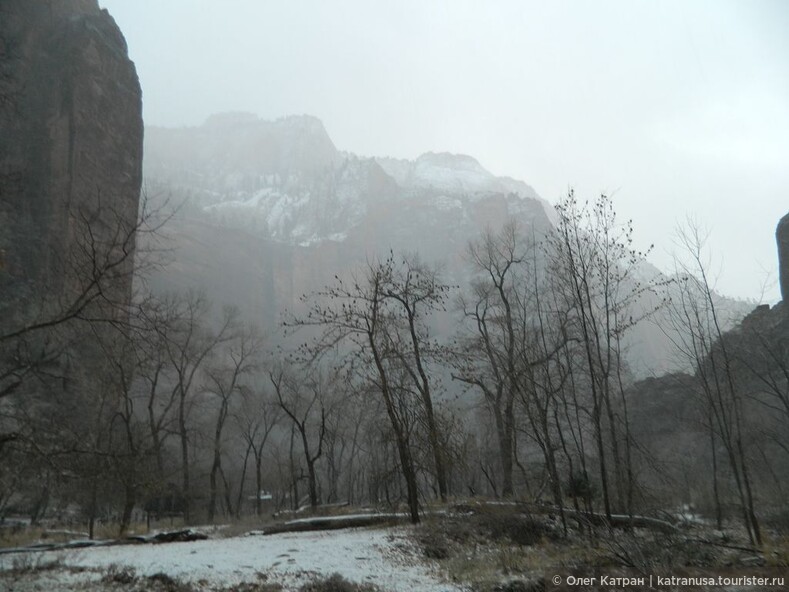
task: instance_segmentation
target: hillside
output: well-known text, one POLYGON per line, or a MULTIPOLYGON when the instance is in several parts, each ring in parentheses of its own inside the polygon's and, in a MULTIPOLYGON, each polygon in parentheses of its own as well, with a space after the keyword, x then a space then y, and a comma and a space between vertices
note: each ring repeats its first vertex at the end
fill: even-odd
POLYGON ((463 260, 466 244, 488 226, 495 228, 513 216, 525 227, 539 234, 549 227, 549 207, 527 184, 492 175, 468 155, 426 154, 413 161, 365 158, 337 150, 319 120, 306 116, 288 117, 270 123, 245 114, 213 115, 202 127, 177 129, 147 128, 144 167, 148 195, 156 202, 165 199, 181 206, 168 231, 173 249, 171 261, 155 281, 162 290, 204 286, 214 301, 235 303, 245 312, 271 328, 279 311, 293 306, 300 295, 323 285, 336 274, 353 268, 375 255, 395 251, 418 251, 424 260, 444 262, 450 283, 460 283, 465 272, 463 260))

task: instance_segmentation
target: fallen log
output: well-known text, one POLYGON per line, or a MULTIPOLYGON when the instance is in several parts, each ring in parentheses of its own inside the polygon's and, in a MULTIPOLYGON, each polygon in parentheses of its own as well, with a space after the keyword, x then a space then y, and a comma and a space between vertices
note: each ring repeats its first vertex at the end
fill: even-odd
MULTIPOLYGON (((673 533, 678 531, 677 526, 668 521, 646 516, 635 515, 613 514, 609 517, 603 514, 593 512, 579 511, 569 508, 563 508, 565 516, 575 519, 576 521, 597 526, 608 526, 614 528, 644 528, 669 533, 673 533)), ((551 506, 537 506, 531 510, 545 514, 559 514, 559 508, 551 506)))
MULTIPOLYGON (((597 526, 609 526, 615 528, 645 528, 670 533, 678 532, 677 526, 668 521, 646 516, 634 515, 612 514, 610 519, 604 514, 592 512, 577 511, 571 508, 563 508, 566 517, 572 518, 580 522, 597 526)), ((481 502, 482 506, 502 507, 500 506, 521 507, 527 513, 558 515, 560 511, 559 507, 518 501, 507 502, 498 501, 494 502, 481 502)), ((467 512, 474 512, 474 506, 469 504, 456 505, 456 509, 467 512)))
POLYGON ((208 536, 203 533, 193 531, 189 529, 184 530, 160 533, 153 536, 151 542, 156 543, 189 542, 209 539, 208 536))
POLYGON ((60 543, 37 543, 24 547, 0 548, 0 554, 40 552, 103 546, 110 546, 140 544, 160 544, 176 542, 187 542, 205 540, 209 538, 206 534, 187 529, 182 530, 165 532, 154 535, 132 535, 121 539, 99 540, 77 540, 60 543))
POLYGON ((407 514, 393 513, 379 513, 377 514, 360 514, 340 516, 329 516, 305 518, 273 525, 260 530, 248 532, 246 536, 269 535, 282 533, 340 529, 395 524, 407 521, 409 517, 407 514))

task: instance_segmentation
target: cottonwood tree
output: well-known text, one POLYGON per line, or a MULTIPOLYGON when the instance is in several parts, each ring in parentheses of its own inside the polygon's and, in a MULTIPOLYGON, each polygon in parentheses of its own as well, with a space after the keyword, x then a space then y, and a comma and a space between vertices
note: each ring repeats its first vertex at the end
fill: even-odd
POLYGON ((501 496, 508 497, 513 494, 513 477, 515 438, 515 406, 522 375, 518 348, 523 339, 517 317, 517 291, 525 289, 526 281, 521 274, 526 254, 525 240, 519 234, 517 224, 510 220, 497 234, 488 228, 479 240, 471 243, 468 248, 468 257, 477 276, 472 283, 470 294, 458 297, 458 306, 471 330, 468 336, 460 336, 461 349, 452 356, 455 368, 454 378, 479 389, 493 418, 497 438, 499 463, 501 467, 501 496))
POLYGON ((446 502, 448 490, 446 464, 446 452, 433 401, 433 382, 428 374, 428 365, 431 354, 436 349, 431 342, 427 320, 432 313, 445 309, 445 303, 451 287, 442 283, 438 270, 423 263, 416 256, 404 257, 400 265, 395 265, 393 254, 387 262, 382 288, 385 302, 396 316, 400 316, 403 328, 397 331, 390 330, 388 336, 393 345, 391 352, 399 362, 420 398, 424 413, 424 421, 435 470, 436 480, 441 500, 446 502))
MULTIPOLYGON (((343 384, 342 387, 333 386, 327 405, 324 453, 325 480, 327 484, 325 498, 326 504, 338 503, 345 492, 348 505, 353 503, 353 490, 357 477, 361 430, 371 428, 366 422, 370 410, 360 403, 360 394, 354 391, 351 385, 343 384)), ((337 383, 341 377, 337 376, 337 383)))
MULTIPOLYGON (((218 404, 212 441, 212 463, 209 475, 208 521, 213 521, 215 517, 218 487, 216 478, 221 475, 226 485, 226 481, 222 467, 222 456, 223 432, 234 400, 241 396, 245 379, 259 367, 260 362, 259 358, 262 348, 262 342, 255 329, 239 329, 238 334, 225 343, 206 370, 206 383, 203 388, 211 397, 215 398, 218 404)), ((228 512, 232 513, 232 509, 228 503, 228 512)))
POLYGON ((525 263, 530 270, 529 276, 531 280, 523 291, 517 294, 520 324, 523 329, 523 341, 518 349, 519 363, 523 369, 522 386, 518 392, 528 427, 527 435, 536 442, 542 452, 554 503, 558 509, 565 534, 567 529, 564 507, 564 490, 560 473, 558 449, 567 453, 564 424, 561 420, 561 406, 562 396, 570 382, 570 374, 566 362, 568 349, 573 339, 568 334, 568 311, 552 296, 541 272, 537 249, 531 249, 530 257, 525 263))
POLYGON ((579 340, 583 357, 583 373, 590 392, 591 418, 605 512, 610 521, 612 509, 609 475, 609 460, 613 465, 614 484, 618 506, 628 512, 632 511, 634 484, 631 460, 631 440, 623 380, 624 366, 622 342, 626 332, 657 309, 661 303, 650 306, 647 295, 654 293, 658 283, 654 280, 643 280, 638 277, 638 270, 647 253, 634 249, 632 222, 619 223, 611 199, 603 194, 593 202, 580 204, 572 191, 556 207, 558 222, 555 230, 547 235, 547 253, 552 285, 562 308, 573 312, 568 319, 568 331, 579 340))
POLYGON ((754 487, 747 450, 747 420, 742 389, 723 329, 725 320, 718 304, 709 275, 705 246, 706 236, 698 224, 690 220, 685 227, 678 228, 677 243, 680 251, 675 259, 676 270, 681 279, 669 309, 669 317, 676 330, 674 340, 676 348, 693 369, 698 386, 702 411, 707 423, 713 467, 712 485, 718 523, 721 521, 721 498, 717 446, 722 445, 737 492, 744 525, 752 543, 761 545, 762 541, 760 526, 756 515, 754 487))
POLYGON ((161 327, 169 366, 173 374, 173 389, 176 401, 176 428, 180 442, 182 481, 182 494, 184 498, 184 517, 187 522, 191 519, 191 489, 189 452, 190 438, 189 414, 199 385, 197 379, 212 355, 221 345, 229 341, 237 334, 238 328, 237 312, 234 308, 225 308, 217 328, 212 330, 209 317, 210 304, 201 293, 190 292, 183 297, 171 297, 169 304, 173 311, 170 317, 174 320, 165 327, 161 327))
MULTIPOLYGON (((265 450, 273 431, 280 423, 282 412, 281 408, 275 398, 269 390, 260 385, 241 388, 242 404, 235 417, 235 422, 243 440, 246 444, 244 459, 244 471, 249 454, 252 454, 255 473, 255 504, 254 509, 256 517, 261 515, 261 496, 263 492, 263 477, 262 470, 265 450)), ((242 476, 236 510, 240 510, 243 487, 243 474, 242 476)))
POLYGON ((174 424, 176 419, 173 412, 178 401, 178 390, 169 356, 167 338, 172 332, 171 327, 180 323, 179 312, 172 296, 161 299, 150 296, 146 298, 136 307, 141 343, 138 347, 142 357, 142 362, 138 368, 138 381, 144 394, 143 398, 147 428, 150 436, 152 450, 156 463, 156 469, 159 482, 164 485, 167 475, 164 458, 166 442, 175 433, 174 424))
POLYGON ((281 367, 269 373, 269 377, 281 409, 290 420, 299 437, 307 469, 310 505, 314 510, 320 503, 316 467, 316 462, 321 458, 326 437, 326 386, 319 370, 314 368, 300 380, 296 379, 293 371, 281 367), (312 434, 313 430, 317 435, 312 434))
POLYGON ((731 356, 736 361, 738 373, 746 384, 746 403, 756 411, 761 409, 763 416, 762 435, 770 446, 774 446, 784 455, 789 455, 789 317, 763 305, 744 319, 738 329, 731 332, 731 356))
MULTIPOLYGON (((424 412, 426 389, 416 359, 421 356, 424 349, 415 350, 414 343, 423 333, 417 329, 417 323, 425 320, 417 311, 424 310, 431 311, 439 295, 430 281, 425 286, 419 281, 419 291, 401 292, 406 284, 411 291, 416 276, 408 277, 409 266, 398 268, 393 256, 368 264, 363 275, 346 281, 337 277, 334 284, 304 299, 311 306, 306 316, 288 321, 288 327, 317 327, 319 335, 300 348, 300 356, 313 360, 342 347, 347 354, 345 362, 348 375, 362 384, 370 384, 382 398, 393 434, 401 471, 406 487, 411 522, 419 522, 419 498, 417 472, 410 439, 415 414, 424 412), (408 309, 412 311, 409 323, 408 309)), ((434 458, 441 454, 434 449, 434 458)))

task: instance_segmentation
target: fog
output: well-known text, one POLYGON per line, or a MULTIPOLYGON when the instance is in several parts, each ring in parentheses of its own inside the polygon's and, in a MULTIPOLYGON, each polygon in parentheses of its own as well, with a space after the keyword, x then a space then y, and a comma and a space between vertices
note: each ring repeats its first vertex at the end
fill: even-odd
POLYGON ((771 576, 789 567, 789 218, 783 193, 789 188, 789 8, 782 2, 402 2, 168 1, 68 0, 0 2, 0 589, 157 590, 537 590, 570 574, 641 573, 771 576))
POLYGON ((337 148, 364 155, 414 158, 428 150, 470 154, 495 174, 522 179, 553 203, 572 186, 584 198, 611 192, 622 216, 633 219, 640 247, 656 244, 651 260, 664 269, 670 266, 671 235, 676 224, 693 214, 707 226, 721 293, 756 300, 778 301, 774 228, 786 209, 789 172, 789 6, 783 2, 471 2, 261 2, 245 0, 222 2, 101 0, 124 32, 144 90, 144 114, 147 125, 200 125, 212 112, 247 110, 267 119, 303 113, 320 117, 337 148))

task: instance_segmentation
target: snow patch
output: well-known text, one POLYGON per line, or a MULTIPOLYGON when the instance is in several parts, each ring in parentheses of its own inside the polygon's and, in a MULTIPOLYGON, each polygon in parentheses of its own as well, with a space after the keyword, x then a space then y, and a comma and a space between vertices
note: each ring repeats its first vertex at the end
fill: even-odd
MULTIPOLYGON (((337 572, 347 579, 358 583, 369 582, 394 592, 454 592, 462 589, 443 581, 435 565, 414 561, 416 551, 408 535, 409 527, 383 529, 357 529, 279 534, 259 537, 240 537, 184 543, 172 543, 160 545, 129 545, 84 549, 77 552, 53 554, 44 553, 43 560, 61 558, 66 566, 105 569, 111 565, 132 567, 140 575, 151 575, 162 572, 185 581, 196 582, 203 580, 213 585, 227 585, 257 581, 259 572, 267 574, 269 581, 276 581, 294 590, 314 577, 327 577, 337 572)), ((15 555, 0 557, 0 569, 11 569, 15 555)))

